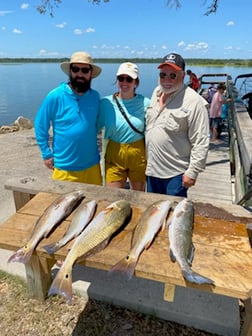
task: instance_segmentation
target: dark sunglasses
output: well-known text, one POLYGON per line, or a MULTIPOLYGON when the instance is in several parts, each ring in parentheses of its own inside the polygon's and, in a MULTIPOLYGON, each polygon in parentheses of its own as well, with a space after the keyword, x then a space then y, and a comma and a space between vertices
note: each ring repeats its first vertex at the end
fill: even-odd
POLYGON ((77 66, 71 66, 71 69, 73 73, 78 73, 80 71, 84 74, 88 74, 90 72, 91 68, 89 68, 85 67, 81 68, 77 66))
POLYGON ((117 78, 119 82, 123 82, 125 80, 129 83, 133 82, 133 78, 132 78, 129 76, 119 76, 121 75, 117 76, 117 78))
POLYGON ((173 80, 176 79, 177 75, 178 74, 173 73, 167 74, 163 72, 160 72, 159 75, 160 78, 163 79, 167 76, 168 77, 173 80))

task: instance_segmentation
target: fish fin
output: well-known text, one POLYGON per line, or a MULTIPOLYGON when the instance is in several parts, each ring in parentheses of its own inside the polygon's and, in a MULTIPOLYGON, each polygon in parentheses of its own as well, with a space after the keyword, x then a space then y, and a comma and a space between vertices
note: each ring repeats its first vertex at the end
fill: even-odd
POLYGON ((137 260, 136 259, 131 257, 128 254, 128 256, 124 258, 117 263, 110 269, 108 273, 110 274, 115 272, 124 273, 127 277, 127 278, 129 281, 132 277, 134 273, 135 268, 137 263, 137 260))
POLYGON ((195 248, 192 242, 191 246, 190 251, 189 257, 188 255, 187 261, 190 266, 192 266, 192 264, 194 257, 195 248))
POLYGON ((168 229, 169 226, 171 222, 172 221, 168 218, 170 218, 169 216, 171 208, 171 204, 170 204, 167 214, 163 221, 162 228, 161 226, 161 231, 165 230, 163 229, 168 229))
POLYGON ((33 249, 29 249, 24 246, 24 247, 18 250, 8 259, 8 263, 11 262, 19 262, 25 264, 29 261, 33 252, 33 249))
POLYGON ((172 249, 169 250, 170 259, 173 263, 176 262, 176 258, 174 254, 173 253, 172 249))
POLYGON ((59 270, 54 279, 48 292, 48 296, 55 295, 59 295, 65 297, 69 305, 72 304, 72 272, 64 267, 64 262, 62 266, 59 270))
POLYGON ((58 243, 54 243, 47 245, 43 246, 43 247, 49 255, 54 254, 60 247, 58 243))
POLYGON ((189 271, 182 271, 183 276, 187 281, 201 285, 202 284, 207 284, 214 285, 214 281, 211 279, 203 276, 191 270, 189 271))
POLYGON ((161 228, 161 232, 162 231, 168 227, 168 222, 167 224, 166 217, 163 221, 161 228))
POLYGON ((155 237, 153 237, 153 238, 147 241, 144 247, 146 251, 148 249, 150 249, 148 248, 152 245, 152 241, 153 242, 155 237))

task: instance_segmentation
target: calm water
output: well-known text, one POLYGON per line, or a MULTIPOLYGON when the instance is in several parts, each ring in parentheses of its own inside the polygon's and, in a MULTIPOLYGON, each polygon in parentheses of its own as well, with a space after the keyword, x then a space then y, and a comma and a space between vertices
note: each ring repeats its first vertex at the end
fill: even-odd
MULTIPOLYGON (((61 82, 67 80, 67 78, 60 68, 59 64, 52 63, 28 64, 0 64, 0 125, 7 125, 13 123, 20 115, 33 120, 40 105, 43 99, 47 93, 61 82)), ((101 75, 92 81, 92 87, 100 92, 101 97, 115 92, 117 89, 115 82, 115 75, 119 64, 99 64, 103 70, 101 75)), ((140 85, 138 88, 138 92, 149 97, 157 83, 157 74, 158 76, 157 64, 139 64, 140 78, 140 85)), ((192 66, 191 69, 199 76, 205 73, 227 73, 231 75, 234 80, 239 74, 248 73, 252 73, 252 68, 216 67, 206 67, 192 66)), ((189 81, 187 76, 184 81, 189 81)))

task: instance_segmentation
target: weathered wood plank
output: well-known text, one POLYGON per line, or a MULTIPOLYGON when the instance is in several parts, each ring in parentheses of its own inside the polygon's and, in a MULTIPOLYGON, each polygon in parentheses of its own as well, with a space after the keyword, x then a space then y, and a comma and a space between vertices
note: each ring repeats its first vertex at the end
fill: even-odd
POLYGON ((228 133, 223 133, 222 137, 223 143, 217 146, 210 144, 210 146, 207 159, 206 168, 203 172, 199 174, 197 181, 195 186, 189 189, 189 195, 192 199, 203 200, 211 202, 218 200, 228 202, 231 204, 233 200, 232 180, 231 176, 229 156, 228 137, 228 133))

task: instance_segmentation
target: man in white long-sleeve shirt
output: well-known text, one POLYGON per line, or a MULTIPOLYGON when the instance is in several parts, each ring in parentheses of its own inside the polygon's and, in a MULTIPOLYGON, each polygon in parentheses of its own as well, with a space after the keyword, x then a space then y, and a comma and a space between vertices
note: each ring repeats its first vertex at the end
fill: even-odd
POLYGON ((189 87, 184 84, 185 70, 185 63, 183 58, 179 55, 175 53, 171 53, 166 56, 158 67, 160 71, 159 76, 159 84, 152 94, 151 102, 146 114, 146 132, 145 137, 146 141, 147 161, 146 176, 147 174, 147 191, 157 193, 185 197, 187 197, 187 189, 195 184, 198 174, 204 170, 209 146, 209 122, 207 108, 206 110, 207 103, 201 96, 189 87))

